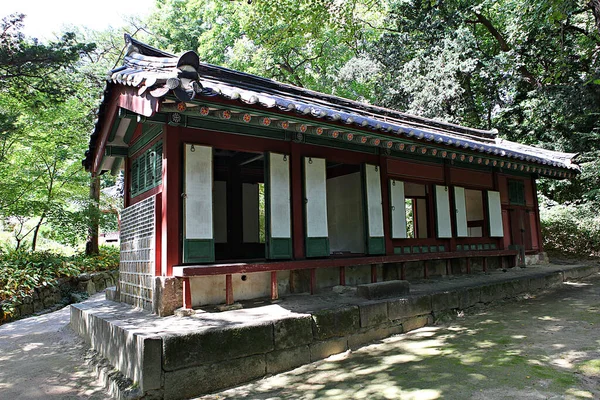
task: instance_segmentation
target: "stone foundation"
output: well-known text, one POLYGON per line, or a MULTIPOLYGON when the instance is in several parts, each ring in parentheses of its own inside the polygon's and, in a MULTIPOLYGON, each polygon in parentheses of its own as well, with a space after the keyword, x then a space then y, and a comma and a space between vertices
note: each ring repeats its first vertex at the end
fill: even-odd
POLYGON ((448 314, 477 305, 507 299, 559 285, 566 279, 583 277, 598 273, 598 266, 543 270, 521 269, 523 276, 515 277, 496 274, 493 281, 481 281, 449 290, 432 289, 400 298, 370 301, 348 296, 348 304, 322 302, 305 313, 288 311, 283 302, 263 307, 216 313, 199 312, 190 317, 158 317, 122 304, 107 301, 97 304, 75 304, 71 310, 71 324, 74 330, 138 388, 140 395, 160 399, 185 399, 220 390, 268 375, 284 371, 396 334, 410 331, 424 326, 448 314))

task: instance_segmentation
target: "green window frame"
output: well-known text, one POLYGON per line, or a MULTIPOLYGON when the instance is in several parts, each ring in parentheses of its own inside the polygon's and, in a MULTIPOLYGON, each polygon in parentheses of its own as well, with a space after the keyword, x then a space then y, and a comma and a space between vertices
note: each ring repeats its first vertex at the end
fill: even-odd
POLYGON ((524 182, 521 180, 508 180, 509 203, 515 205, 525 205, 525 191, 524 182))
POLYGON ((162 158, 163 146, 162 141, 159 141, 133 159, 131 165, 131 175, 130 194, 131 198, 135 197, 156 187, 162 183, 162 158))

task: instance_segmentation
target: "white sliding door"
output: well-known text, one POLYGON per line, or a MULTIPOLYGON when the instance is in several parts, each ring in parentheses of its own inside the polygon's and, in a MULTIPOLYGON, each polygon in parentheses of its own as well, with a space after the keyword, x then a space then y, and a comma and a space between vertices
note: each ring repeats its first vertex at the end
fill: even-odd
POLYGON ((327 205, 326 159, 305 157, 303 161, 304 171, 305 220, 305 232, 306 236, 305 241, 307 257, 329 256, 328 224, 327 205))
POLYGON ((456 220, 456 229, 457 237, 468 237, 467 212, 466 204, 465 189, 461 187, 454 187, 455 212, 456 220))
POLYGON ((209 262, 214 261, 213 199, 213 168, 212 147, 186 144, 184 156, 184 256, 184 262, 209 262))
POLYGON ((437 232, 437 238, 451 238, 452 234, 450 213, 449 192, 449 188, 446 186, 441 186, 435 185, 436 220, 437 232))
POLYGON ((268 153, 266 168, 266 191, 267 239, 266 248, 267 258, 273 259, 277 258, 280 259, 291 258, 292 252, 291 225, 291 202, 290 179, 290 155, 274 153, 268 153))
POLYGON ((368 254, 385 254, 385 243, 383 221, 383 213, 381 187, 380 171, 377 165, 364 164, 364 176, 366 200, 367 230, 367 250, 368 254))
POLYGON ((487 191, 488 205, 489 223, 490 237, 503 237, 504 235, 502 217, 502 213, 500 197, 500 193, 497 191, 487 191))
POLYGON ((404 182, 395 180, 390 180, 390 198, 392 238, 397 239, 403 239, 407 237, 406 226, 406 206, 405 199, 404 182))

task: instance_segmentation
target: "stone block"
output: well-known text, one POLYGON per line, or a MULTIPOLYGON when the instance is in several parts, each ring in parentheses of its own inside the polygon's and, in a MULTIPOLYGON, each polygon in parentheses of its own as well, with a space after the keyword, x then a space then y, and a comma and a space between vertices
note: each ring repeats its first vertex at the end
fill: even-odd
POLYGON ((227 361, 166 372, 164 378, 164 400, 171 400, 188 399, 233 386, 262 377, 266 374, 266 368, 265 355, 261 354, 227 361))
POLYGON ((529 286, 527 279, 517 279, 502 283, 503 287, 505 298, 510 298, 515 297, 520 294, 528 291, 529 286))
POLYGON ((313 339, 312 324, 312 319, 310 315, 303 315, 279 320, 274 322, 274 349, 284 349, 294 347, 311 343, 313 339))
POLYGON ((414 296, 409 296, 405 298, 388 302, 388 315, 390 320, 400 319, 419 315, 430 314, 432 311, 432 304, 431 295, 418 295, 414 296))
POLYGON ((362 328, 374 326, 389 322, 388 321, 388 307, 387 302, 381 302, 377 303, 365 303, 359 305, 360 325, 362 328))
POLYGON ((575 268, 567 269, 563 270, 563 274, 565 281, 569 280, 578 279, 593 275, 599 272, 599 266, 581 266, 575 268))
POLYGON ((562 285, 564 281, 563 277, 563 273, 564 272, 560 271, 558 272, 554 272, 545 276, 545 280, 544 287, 552 287, 560 285, 562 285))
POLYGON ((495 283, 487 285, 481 287, 481 302, 485 303, 489 303, 495 301, 503 299, 505 295, 503 283, 495 283))
POLYGON ((33 314, 34 310, 33 304, 22 304, 20 307, 20 312, 21 316, 26 316, 32 314, 33 314))
POLYGON ((173 315, 174 311, 183 306, 183 285, 181 279, 174 277, 164 277, 160 276, 155 278, 153 296, 153 312, 161 317, 166 316, 173 315))
POLYGON ((114 301, 118 301, 118 295, 115 287, 110 287, 106 289, 105 293, 105 297, 107 300, 114 301))
POLYGON ((533 276, 528 279, 528 289, 533 292, 539 290, 543 288, 545 284, 545 279, 543 275, 536 275, 538 276, 533 276))
POLYGON ((433 319, 432 315, 425 315, 421 316, 413 317, 407 319, 402 322, 403 332, 407 332, 424 327, 433 323, 433 319))
POLYGON ((334 337, 344 336, 354 332, 360 328, 360 318, 358 306, 349 306, 347 307, 334 309, 322 310, 315 312, 312 316, 312 325, 313 337, 318 340, 322 340, 334 337))
POLYGON ((310 363, 310 350, 308 345, 300 346, 299 347, 289 348, 274 351, 266 354, 266 374, 275 374, 293 369, 305 364, 310 363))
POLYGON ((470 288, 466 288, 458 292, 459 302, 459 309, 465 309, 474 305, 481 301, 481 287, 472 287, 470 288))
POLYGON ((359 285, 357 287, 357 296, 372 300, 375 299, 381 299, 399 297, 404 296, 409 294, 410 288, 409 282, 405 280, 392 280, 388 281, 359 285))
POLYGON ((442 292, 434 293, 431 296, 432 307, 432 311, 436 312, 441 311, 455 309, 459 308, 459 297, 458 292, 454 291, 446 291, 442 292))
POLYGON ((37 300, 33 302, 33 312, 38 312, 44 309, 44 305, 42 301, 41 300, 37 300))
POLYGON ((44 308, 48 308, 54 305, 55 304, 53 295, 48 294, 44 299, 43 302, 44 308))
POLYGON ((324 341, 320 341, 314 342, 309 346, 310 350, 310 361, 312 362, 326 358, 332 355, 342 353, 348 349, 348 342, 346 338, 337 338, 324 341))
POLYGON ((348 336, 347 340, 348 342, 348 348, 352 349, 356 349, 361 347, 369 343, 375 342, 385 338, 393 335, 403 333, 403 328, 401 324, 396 325, 392 325, 383 327, 378 327, 370 329, 348 336))
POLYGON ((209 364, 231 359, 266 353, 274 350, 273 323, 262 323, 254 325, 230 326, 210 329, 185 335, 165 336, 163 344, 163 367, 166 371, 170 371, 196 365, 209 364))

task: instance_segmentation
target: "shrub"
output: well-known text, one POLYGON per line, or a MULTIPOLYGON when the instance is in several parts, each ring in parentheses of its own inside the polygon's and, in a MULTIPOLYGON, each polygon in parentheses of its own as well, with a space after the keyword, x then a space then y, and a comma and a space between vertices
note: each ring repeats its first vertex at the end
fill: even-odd
POLYGON ((544 242, 544 248, 549 254, 573 257, 597 257, 600 253, 600 218, 594 211, 592 205, 560 205, 546 200, 541 202, 540 207, 541 228, 544 242))
POLYGON ((102 246, 97 256, 88 256, 81 254, 69 257, 48 251, 31 252, 23 250, 0 252, 0 300, 4 317, 0 312, 0 321, 8 315, 13 314, 16 306, 21 303, 24 297, 32 294, 34 288, 42 286, 55 285, 58 279, 62 277, 73 277, 85 272, 92 272, 109 270, 118 268, 119 260, 119 248, 102 246))

